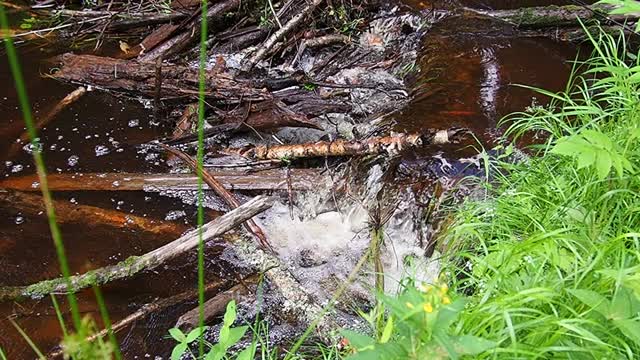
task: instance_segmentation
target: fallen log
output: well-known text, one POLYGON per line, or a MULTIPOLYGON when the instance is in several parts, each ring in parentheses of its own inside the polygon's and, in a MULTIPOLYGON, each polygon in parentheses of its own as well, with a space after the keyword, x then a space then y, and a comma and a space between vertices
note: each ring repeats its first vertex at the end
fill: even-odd
MULTIPOLYGON (((80 86, 66 96, 59 102, 48 112, 36 122, 35 126, 36 130, 40 130, 46 126, 62 111, 82 97, 87 91, 85 87, 80 86)), ((13 143, 8 152, 8 158, 12 157, 18 153, 24 144, 28 143, 30 138, 29 133, 25 131, 21 135, 16 142, 13 143)))
MULTIPOLYGON (((149 315, 194 299, 198 297, 198 289, 194 289, 166 298, 161 299, 144 305, 138 310, 122 319, 112 325, 111 329, 113 333, 117 333, 138 320, 146 317, 149 315)), ((214 282, 206 284, 204 289, 206 293, 223 288, 229 282, 225 280, 219 280, 214 282)), ((84 340, 91 342, 99 338, 102 338, 108 335, 108 329, 104 329, 88 337, 84 340)), ((47 354, 47 359, 54 359, 63 355, 64 350, 59 346, 47 354)))
MULTIPOLYGON (((117 91, 130 92, 144 95, 150 98, 154 98, 156 94, 156 64, 136 61, 88 55, 78 55, 67 53, 53 59, 59 70, 48 76, 61 81, 86 84, 105 89, 117 91)), ((210 100, 215 100, 228 103, 236 103, 240 101, 258 101, 272 98, 268 92, 246 86, 225 75, 208 73, 205 77, 206 89, 205 96, 210 100)), ((198 69, 165 63, 161 70, 162 85, 160 91, 162 98, 183 98, 197 99, 199 82, 198 75, 198 69)))
MULTIPOLYGON (((99 286, 115 280, 127 278, 146 270, 151 270, 176 257, 196 247, 199 242, 199 231, 196 229, 165 245, 141 256, 132 256, 123 261, 113 265, 90 271, 84 274, 72 276, 67 280, 63 278, 42 281, 38 283, 26 286, 14 286, 0 288, 0 301, 13 300, 23 298, 41 298, 49 294, 73 292, 92 286, 99 286)), ((202 229, 202 237, 205 241, 221 235, 270 207, 274 200, 264 196, 258 196, 232 211, 204 225, 202 229)))
MULTIPOLYGON (((249 286, 253 285, 258 281, 258 276, 253 276, 250 278, 245 280, 241 283, 236 285, 230 289, 217 294, 212 298, 206 301, 203 306, 204 323, 208 323, 216 317, 224 313, 227 305, 230 301, 235 300, 237 304, 239 301, 250 292, 249 286)), ((200 308, 196 307, 182 315, 177 321, 175 325, 176 328, 180 328, 183 332, 187 333, 199 325, 199 318, 200 308)))
MULTIPOLYGON (((193 172, 199 173, 200 168, 202 175, 202 179, 219 197, 223 199, 232 210, 240 206, 240 202, 210 173, 199 167, 196 161, 188 155, 181 151, 170 147, 166 145, 161 144, 164 149, 171 154, 179 158, 189 166, 193 172)), ((253 235, 264 248, 271 248, 263 231, 253 220, 249 219, 244 224, 247 231, 253 235)))
MULTIPOLYGON (((151 191, 180 190, 197 190, 197 177, 192 174, 150 174, 128 173, 78 173, 76 174, 52 174, 47 176, 50 191, 151 191)), ((286 189, 286 179, 284 170, 278 169, 268 169, 248 173, 244 171, 230 170, 208 171, 222 183, 225 188, 232 190, 244 190, 269 191, 286 189)), ((294 190, 310 190, 327 179, 319 169, 291 169, 291 185, 294 190)), ((29 192, 40 191, 37 175, 28 175, 20 177, 11 177, 0 180, 0 188, 29 192)))
POLYGON ((467 11, 495 18, 509 22, 521 28, 540 28, 562 26, 580 26, 580 21, 585 22, 593 19, 610 20, 619 23, 629 23, 629 21, 637 21, 639 17, 635 14, 622 15, 616 14, 608 14, 614 8, 609 5, 597 4, 585 6, 571 5, 559 6, 555 5, 543 7, 528 7, 509 10, 486 10, 464 9, 467 11))
MULTIPOLYGON (((72 223, 81 223, 87 225, 104 225, 121 229, 127 229, 146 232, 159 235, 166 235, 179 236, 189 228, 183 224, 159 220, 150 219, 114 210, 108 210, 92 206, 73 204, 67 201, 62 201, 54 200, 54 205, 56 212, 56 219, 59 224, 72 223)), ((0 206, 4 206, 25 215, 38 216, 46 212, 42 197, 38 195, 3 189, 0 189, 0 206)))
POLYGON ((352 156, 371 155, 380 154, 386 152, 397 152, 408 148, 429 145, 441 145, 451 143, 464 132, 460 129, 433 131, 426 135, 414 134, 396 134, 385 137, 376 137, 358 141, 337 140, 332 142, 325 141, 303 144, 269 146, 263 145, 250 148, 228 149, 221 151, 223 153, 239 155, 254 160, 277 159, 293 159, 319 157, 352 156))
MULTIPOLYGON (((145 54, 143 54, 138 58, 142 61, 153 61, 159 58, 167 59, 179 53, 200 39, 201 20, 201 16, 196 16, 185 26, 183 31, 176 35, 167 39, 145 54)), ((227 13, 240 8, 242 0, 223 0, 212 5, 208 8, 206 16, 209 28, 218 23, 222 22, 223 18, 227 13)))

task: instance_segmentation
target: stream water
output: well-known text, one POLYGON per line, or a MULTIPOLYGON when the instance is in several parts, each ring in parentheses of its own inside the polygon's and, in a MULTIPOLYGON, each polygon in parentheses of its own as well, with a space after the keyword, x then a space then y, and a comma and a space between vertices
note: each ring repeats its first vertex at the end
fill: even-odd
MULTIPOLYGON (((491 144, 499 132, 496 125, 498 119, 511 111, 521 110, 532 103, 533 92, 512 86, 517 83, 557 90, 563 89, 577 51, 575 46, 543 38, 518 37, 512 27, 492 22, 469 22, 461 18, 451 17, 436 24, 426 35, 417 65, 422 71, 411 76, 414 100, 396 115, 396 130, 413 131, 429 128, 468 127, 486 144, 491 144)), ((94 90, 59 114, 53 122, 40 132, 48 173, 98 172, 164 172, 167 168, 162 160, 139 149, 135 145, 168 135, 171 130, 170 124, 154 124, 152 112, 139 102, 94 90)), ((45 215, 23 214, 15 204, 1 203, 0 211, 0 285, 24 285, 59 275, 59 267, 45 215)), ((62 224, 61 229, 72 272, 80 273, 149 251, 174 239, 130 230, 92 224, 91 218, 81 223, 62 224)), ((148 272, 128 280, 113 283, 103 289, 112 321, 121 319, 157 297, 166 297, 194 288, 196 283, 195 255, 190 254, 167 264, 157 272, 148 272)), ((27 359, 35 357, 8 319, 13 319, 46 352, 59 341, 61 333, 50 298, 0 304, 0 345, 10 359, 27 359)), ((54 194, 56 200, 111 209, 159 220, 178 213, 178 221, 188 225, 194 225, 196 209, 178 200, 142 192, 63 192, 54 194)), ((0 132, 1 176, 10 177, 34 173, 31 156, 26 149, 9 159, 8 148, 23 131, 23 123, 4 50, 0 58, 0 106, 2 126, 0 132)), ((195 304, 189 303, 152 315, 118 336, 126 359, 167 356, 173 343, 164 337, 177 316, 195 304)), ((44 78, 41 61, 50 55, 34 45, 20 45, 19 52, 27 88, 35 116, 42 115, 75 87, 44 78)), ((433 154, 453 159, 473 153, 469 148, 463 151, 443 147, 442 154, 420 151, 407 153, 403 161, 419 170, 433 154)), ((564 4, 558 1, 464 0, 464 5, 482 8, 509 8, 533 5, 564 4)), ((211 278, 233 278, 224 262, 216 260, 217 248, 208 247, 207 276, 211 278)), ((79 293, 81 312, 100 318, 91 290, 79 293)), ((404 1, 417 12, 439 5, 428 1, 404 1)), ((19 23, 21 14, 14 14, 13 20, 19 23)), ((64 304, 65 298, 59 294, 56 298, 64 304)))

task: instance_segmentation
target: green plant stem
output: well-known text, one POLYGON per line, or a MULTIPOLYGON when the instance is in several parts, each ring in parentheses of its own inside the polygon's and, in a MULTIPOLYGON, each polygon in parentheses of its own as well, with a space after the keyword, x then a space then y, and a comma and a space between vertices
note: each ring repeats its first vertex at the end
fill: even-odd
POLYGON ((26 333, 14 320, 10 319, 9 321, 28 344, 38 357, 38 359, 45 360, 46 360, 46 358, 43 354, 38 348, 32 340, 26 333))
POLYGON ((119 347, 118 342, 112 329, 112 325, 104 300, 104 298, 100 289, 97 285, 93 287, 100 313, 104 323, 105 328, 107 329, 107 333, 110 341, 113 346, 115 356, 117 360, 122 360, 122 355, 119 347))
MULTIPOLYGON (((206 50, 207 32, 208 32, 207 25, 207 0, 202 0, 201 9, 202 18, 201 23, 200 51, 199 58, 199 85, 198 108, 198 122, 197 126, 198 138, 197 152, 198 202, 197 218, 199 235, 198 254, 198 304, 199 310, 198 319, 199 327, 203 328, 204 324, 204 242, 203 237, 204 211, 203 174, 204 144, 204 124, 205 102, 205 82, 207 54, 206 50)), ((204 354, 204 336, 199 336, 199 355, 201 358, 204 354)))
POLYGON ((65 323, 64 324, 64 319, 57 300, 56 299, 54 294, 50 294, 50 295, 54 309, 62 331, 63 333, 63 337, 67 337, 69 335, 68 334, 65 323))
MULTIPOLYGON (((16 90, 19 100, 21 109, 33 151, 33 156, 38 176, 47 215, 50 230, 54 243, 60 265, 61 271, 68 284, 71 289, 70 272, 62 238, 57 222, 51 194, 48 187, 46 170, 40 148, 36 130, 33 121, 32 113, 22 75, 22 71, 14 45, 8 31, 8 19, 5 12, 4 6, 0 3, 0 29, 3 29, 4 41, 11 70, 14 79, 16 90)), ((74 324, 77 332, 81 330, 81 318, 79 308, 74 294, 70 292, 67 296, 74 324)))

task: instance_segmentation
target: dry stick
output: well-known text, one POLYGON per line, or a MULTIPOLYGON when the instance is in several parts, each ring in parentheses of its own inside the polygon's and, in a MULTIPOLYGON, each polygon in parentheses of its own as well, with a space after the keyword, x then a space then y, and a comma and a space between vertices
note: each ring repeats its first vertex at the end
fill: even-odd
POLYGON ((369 155, 393 151, 398 151, 407 148, 429 145, 440 145, 450 143, 452 137, 459 135, 459 130, 441 130, 426 135, 414 134, 396 134, 385 137, 375 137, 360 141, 337 140, 332 142, 324 141, 310 143, 289 145, 269 146, 264 145, 251 148, 227 149, 221 152, 240 155, 254 160, 275 159, 292 159, 317 157, 369 155))
MULTIPOLYGON (((198 289, 192 289, 176 295, 158 300, 144 305, 138 310, 115 323, 111 328, 115 334, 134 322, 147 316, 152 313, 164 310, 165 309, 193 299, 198 296, 198 289)), ((228 281, 218 279, 218 281, 210 283, 205 286, 205 292, 222 288, 228 281)), ((104 329, 99 332, 92 335, 86 338, 86 341, 91 342, 97 339, 108 335, 108 329, 104 329)), ((47 354, 47 359, 52 359, 60 357, 63 353, 63 348, 59 348, 47 354)))
MULTIPOLYGON (((48 176, 48 184, 51 191, 142 191, 191 190, 197 190, 197 176, 190 174, 163 174, 121 173, 78 173, 74 174, 53 174, 48 176)), ((249 172, 238 170, 226 170, 208 171, 228 189, 234 190, 269 191, 286 189, 286 182, 280 169, 268 169, 249 172)), ((327 177, 323 174, 321 169, 291 169, 291 185, 293 190, 310 190, 316 188, 318 183, 325 181, 327 177)), ((27 175, 25 176, 0 179, 0 188, 29 192, 40 191, 37 175, 27 175)))
MULTIPOLYGON (((258 275, 254 275, 240 283, 230 289, 217 294, 212 298, 205 302, 203 306, 204 318, 205 323, 209 322, 214 318, 224 313, 227 304, 233 300, 240 302, 243 296, 247 295, 250 291, 247 285, 254 284, 258 281, 258 275)), ((196 307, 180 316, 175 325, 176 328, 180 328, 183 332, 187 333, 198 326, 199 322, 199 314, 200 308, 196 307)))
POLYGON ((259 62, 266 58, 266 57, 278 42, 282 40, 285 36, 298 27, 306 17, 310 15, 324 0, 313 0, 309 3, 300 12, 300 13, 294 16, 282 27, 269 37, 244 66, 242 70, 249 71, 259 62))
MULTIPOLYGON (((238 200, 210 173, 202 170, 202 176, 205 183, 224 200, 231 209, 237 208, 240 204, 238 200)), ((249 219, 245 224, 245 228, 252 234, 253 234, 261 245, 262 246, 267 249, 272 249, 263 231, 253 220, 249 219)), ((181 151, 170 147, 164 144, 160 144, 163 148, 171 154, 179 158, 183 161, 195 172, 197 172, 198 166, 196 161, 188 155, 181 151)))
MULTIPOLYGON (((82 97, 86 92, 86 87, 80 86, 66 96, 59 102, 58 102, 54 108, 49 111, 46 115, 39 119, 35 125, 36 130, 40 130, 48 124, 61 112, 70 105, 82 97)), ((25 131, 11 147, 8 156, 10 158, 18 153, 24 144, 29 141, 29 134, 25 131)))
MULTIPOLYGON (((67 201, 60 201, 54 200, 54 205, 56 212, 56 220, 60 223, 79 223, 91 225, 104 225, 117 228, 141 231, 159 235, 166 235, 179 236, 188 229, 185 225, 166 221, 150 219, 114 210, 108 210, 92 206, 72 204, 67 201)), ((45 213, 45 207, 41 196, 4 189, 0 189, 0 206, 6 206, 25 215, 37 216, 45 213)))
MULTIPOLYGON (((68 280, 61 278, 46 280, 27 286, 14 286, 0 288, 0 301, 12 300, 26 297, 39 298, 52 293, 59 293, 74 292, 93 285, 101 285, 111 281, 130 277, 144 270, 151 270, 172 259, 196 247, 199 242, 199 232, 197 229, 159 248, 140 256, 132 256, 123 261, 113 265, 90 271, 81 275, 71 276, 68 280), (71 289, 66 285, 71 283, 71 289)), ((221 235, 263 211, 271 207, 273 203, 273 199, 263 196, 259 196, 228 213, 208 223, 203 226, 203 237, 205 241, 221 235)))

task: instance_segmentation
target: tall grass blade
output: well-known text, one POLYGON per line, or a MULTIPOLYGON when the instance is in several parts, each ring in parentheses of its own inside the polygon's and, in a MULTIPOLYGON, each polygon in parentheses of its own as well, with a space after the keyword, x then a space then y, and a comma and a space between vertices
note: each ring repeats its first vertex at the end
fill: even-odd
MULTIPOLYGON (((4 41, 11 70, 15 82, 15 86, 24 120, 30 140, 33 151, 33 156, 39 180, 49 224, 50 231, 53 239, 62 273, 67 282, 68 287, 72 289, 72 285, 69 279, 70 273, 62 238, 56 219, 55 211, 48 185, 45 165, 36 131, 21 69, 16 50, 8 31, 9 25, 4 6, 0 2, 0 27, 4 36, 4 41)), ((73 320, 77 331, 81 330, 81 318, 79 309, 75 295, 70 292, 67 296, 73 320)))

